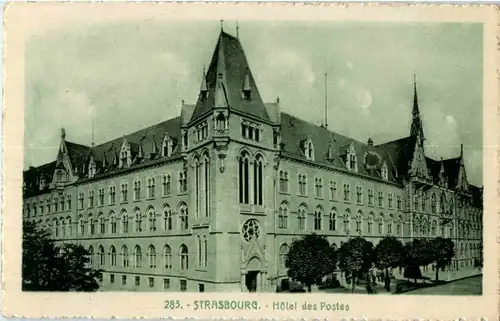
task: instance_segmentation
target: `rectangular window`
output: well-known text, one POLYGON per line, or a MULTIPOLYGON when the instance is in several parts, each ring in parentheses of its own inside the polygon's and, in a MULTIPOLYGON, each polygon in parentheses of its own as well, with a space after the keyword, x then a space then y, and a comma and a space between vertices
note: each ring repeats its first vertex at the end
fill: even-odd
POLYGON ((330 183, 330 200, 335 200, 336 198, 337 189, 336 182, 332 181, 330 183))
POLYGON ((205 292, 205 289, 204 284, 199 284, 198 286, 199 288, 199 292, 205 292))
POLYGON ((388 207, 391 208, 392 208, 392 205, 393 197, 392 193, 388 193, 388 207))
POLYGON ((384 206, 383 205, 383 192, 379 191, 381 192, 378 192, 379 203, 378 201, 379 208, 380 207, 384 206))
POLYGON ((148 284, 149 282, 149 287, 152 288, 154 287, 154 279, 153 277, 149 277, 148 284))
POLYGON ((401 209, 402 205, 401 196, 397 196, 397 208, 400 209, 401 209))
POLYGON ((140 286, 140 277, 139 276, 135 276, 135 286, 140 286))
POLYGON ((163 281, 163 286, 164 290, 166 290, 170 289, 170 279, 166 278, 164 278, 163 281))
POLYGON ((122 285, 126 285, 127 283, 127 276, 126 275, 122 275, 122 285))
POLYGON ((368 203, 369 205, 373 205, 373 189, 368 189, 368 203))
POLYGON ((358 186, 356 188, 356 199, 357 203, 361 203, 362 201, 362 188, 358 186))
POLYGON ((181 292, 185 292, 187 289, 187 280, 180 280, 180 290, 181 292))
POLYGON ((110 283, 113 284, 115 280, 115 275, 114 274, 110 274, 110 283))

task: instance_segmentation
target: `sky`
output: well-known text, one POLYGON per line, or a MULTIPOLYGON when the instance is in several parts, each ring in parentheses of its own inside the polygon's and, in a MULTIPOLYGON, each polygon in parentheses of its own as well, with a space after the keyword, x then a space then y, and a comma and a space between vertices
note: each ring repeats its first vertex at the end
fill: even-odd
MULTIPOLYGON (((436 23, 300 22, 239 21, 239 36, 261 95, 266 102, 273 102, 280 98, 281 110, 316 124, 324 123, 325 93, 325 73, 327 73, 328 111, 328 129, 364 142, 371 137, 376 144, 408 136, 413 102, 413 80, 416 73, 420 110, 426 138, 426 155, 435 159, 457 157, 462 143, 469 182, 482 186, 482 26, 478 24, 436 23)), ((92 140, 92 120, 94 116, 94 141, 98 144, 179 115, 181 102, 194 103, 197 97, 203 68, 208 67, 221 26, 219 21, 129 21, 124 22, 77 24, 43 30, 31 36, 26 43, 25 58, 26 87, 24 168, 40 165, 54 160, 60 143, 60 128, 64 127, 69 141, 90 145, 92 140)), ((224 21, 223 26, 226 32, 236 35, 236 21, 224 21)))

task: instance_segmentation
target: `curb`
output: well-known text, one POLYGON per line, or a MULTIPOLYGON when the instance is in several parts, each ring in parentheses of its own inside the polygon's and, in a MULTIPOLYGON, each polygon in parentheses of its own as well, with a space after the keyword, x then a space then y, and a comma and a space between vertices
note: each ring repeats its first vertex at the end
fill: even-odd
MULTIPOLYGON (((430 288, 434 287, 451 283, 469 278, 479 276, 484 274, 480 273, 478 274, 476 274, 463 277, 459 278, 449 281, 444 282, 440 284, 436 284, 426 287, 422 287, 425 288, 430 288)), ((397 295, 409 292, 420 289, 422 288, 414 288, 416 289, 411 289, 396 293, 392 293, 393 295, 397 295)))

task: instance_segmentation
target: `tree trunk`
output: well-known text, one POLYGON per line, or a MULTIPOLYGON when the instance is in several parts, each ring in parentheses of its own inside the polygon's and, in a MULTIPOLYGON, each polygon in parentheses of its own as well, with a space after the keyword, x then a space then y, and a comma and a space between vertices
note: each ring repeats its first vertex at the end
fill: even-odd
POLYGON ((439 280, 439 266, 436 262, 436 268, 435 281, 438 282, 439 280))
POLYGON ((311 292, 311 285, 309 284, 308 283, 307 288, 308 292, 311 292))
POLYGON ((352 293, 355 293, 355 278, 356 278, 354 273, 353 272, 351 277, 352 287, 352 293))

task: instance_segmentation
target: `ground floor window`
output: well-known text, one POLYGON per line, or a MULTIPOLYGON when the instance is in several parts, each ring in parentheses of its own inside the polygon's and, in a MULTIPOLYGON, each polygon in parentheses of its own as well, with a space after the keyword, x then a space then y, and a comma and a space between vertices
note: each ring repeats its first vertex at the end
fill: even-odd
POLYGON ((187 289, 187 281, 185 280, 180 280, 180 291, 185 292, 187 289))
POLYGON ((110 283, 113 284, 115 279, 115 278, 114 274, 110 274, 110 283))
POLYGON ((122 285, 126 285, 127 283, 127 276, 126 275, 122 275, 122 285))
POLYGON ((140 284, 140 278, 141 277, 137 276, 135 278, 135 286, 139 286, 140 284))
POLYGON ((204 284, 199 284, 199 292, 205 292, 205 289, 204 284))
POLYGON ((151 277, 149 279, 149 287, 152 287, 150 288, 154 287, 154 279, 155 278, 151 277))
POLYGON ((170 289, 170 279, 166 278, 163 280, 163 284, 164 290, 170 289))
POLYGON ((103 282, 103 274, 101 274, 103 273, 99 274, 98 278, 99 282, 103 282))

